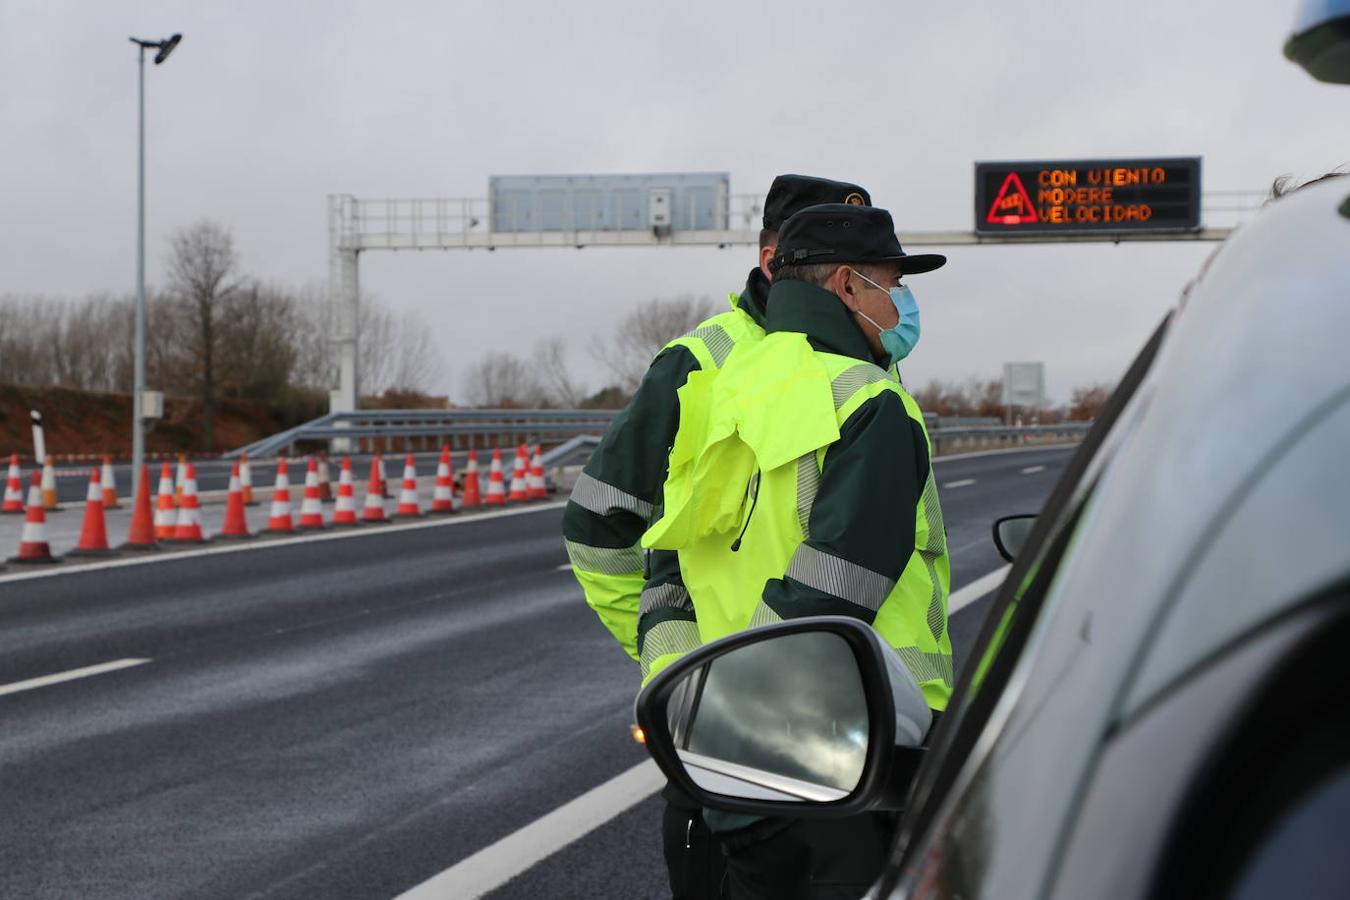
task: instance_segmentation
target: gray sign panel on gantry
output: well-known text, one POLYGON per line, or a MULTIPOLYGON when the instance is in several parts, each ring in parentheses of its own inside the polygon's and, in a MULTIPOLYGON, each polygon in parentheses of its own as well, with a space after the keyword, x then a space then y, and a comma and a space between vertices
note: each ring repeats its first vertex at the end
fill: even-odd
POLYGON ((677 231, 717 231, 729 228, 729 173, 655 173, 606 175, 526 175, 492 176, 489 180, 489 198, 492 232, 646 231, 654 228, 677 231))

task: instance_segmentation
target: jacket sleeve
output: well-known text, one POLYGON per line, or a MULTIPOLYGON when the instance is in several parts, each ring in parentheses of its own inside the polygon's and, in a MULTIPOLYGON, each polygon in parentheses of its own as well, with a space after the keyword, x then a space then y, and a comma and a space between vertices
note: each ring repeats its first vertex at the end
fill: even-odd
POLYGON ((577 480, 564 513, 563 530, 568 557, 590 607, 633 659, 638 659, 638 615, 645 577, 640 538, 651 520, 679 420, 678 390, 699 366, 691 351, 677 344, 657 355, 628 406, 614 420, 577 480))
POLYGON ((650 561, 650 575, 641 593, 637 634, 637 643, 643 683, 672 662, 701 644, 694 607, 682 578, 677 551, 651 550, 650 561))
POLYGON ((808 519, 807 537, 797 548, 783 577, 767 581, 752 626, 798 617, 816 615, 848 615, 872 624, 880 607, 895 586, 914 551, 916 510, 929 469, 927 445, 920 427, 909 418, 899 396, 888 390, 868 400, 845 422, 838 439, 825 453, 817 494, 808 519))

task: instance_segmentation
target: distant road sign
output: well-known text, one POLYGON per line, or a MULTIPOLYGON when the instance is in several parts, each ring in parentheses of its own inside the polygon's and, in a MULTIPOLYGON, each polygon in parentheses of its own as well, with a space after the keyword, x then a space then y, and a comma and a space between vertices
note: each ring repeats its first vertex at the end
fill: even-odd
POLYGON ((1039 410, 1045 405, 1045 382, 1043 362, 1007 362, 1003 368, 1002 401, 1005 406, 1013 406, 1039 410))
POLYGON ((1200 227, 1200 157, 1175 158, 975 163, 975 230, 979 233, 1169 231, 1193 230, 1200 227))

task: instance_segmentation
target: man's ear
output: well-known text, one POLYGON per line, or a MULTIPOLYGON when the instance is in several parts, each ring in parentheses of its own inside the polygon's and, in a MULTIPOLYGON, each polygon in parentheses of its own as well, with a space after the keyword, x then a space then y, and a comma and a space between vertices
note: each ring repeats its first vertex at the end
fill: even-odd
POLYGON ((776 252, 776 245, 771 245, 760 249, 759 256, 759 268, 768 280, 772 282, 772 274, 769 268, 769 263, 773 258, 776 252))
POLYGON ((841 300, 848 309, 853 310, 858 309, 857 291, 851 283, 853 271, 850 266, 844 265, 836 269, 829 281, 828 286, 841 300))

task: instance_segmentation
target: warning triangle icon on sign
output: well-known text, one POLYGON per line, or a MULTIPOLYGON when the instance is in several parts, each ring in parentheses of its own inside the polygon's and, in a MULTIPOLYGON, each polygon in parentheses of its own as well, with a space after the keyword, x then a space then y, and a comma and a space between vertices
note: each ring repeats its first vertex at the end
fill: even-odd
POLYGON ((987 222, 992 224, 1015 225, 1033 223, 1038 221, 1034 206, 1017 172, 1010 172, 1005 179, 994 200, 987 214, 987 222))

